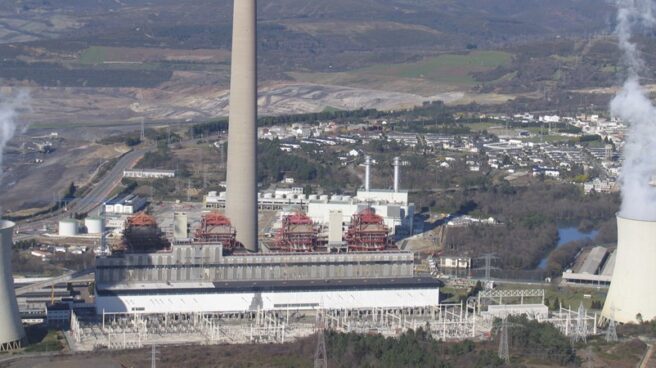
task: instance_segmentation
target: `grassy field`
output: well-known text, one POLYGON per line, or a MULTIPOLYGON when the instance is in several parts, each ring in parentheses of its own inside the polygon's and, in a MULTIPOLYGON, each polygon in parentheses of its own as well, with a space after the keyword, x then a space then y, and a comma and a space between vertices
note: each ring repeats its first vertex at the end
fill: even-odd
POLYGON ((30 344, 24 351, 27 353, 38 352, 59 351, 64 349, 65 345, 65 340, 60 331, 52 330, 47 330, 34 326, 26 330, 30 344))
POLYGON ((95 46, 91 46, 80 53, 79 62, 83 64, 100 64, 107 60, 107 56, 106 48, 102 47, 95 46))
POLYGON ((601 288, 572 288, 553 286, 553 285, 534 287, 527 287, 526 285, 518 284, 499 284, 498 289, 505 289, 509 290, 518 289, 545 289, 545 297, 550 307, 553 306, 554 301, 557 299, 563 307, 576 309, 582 302, 585 308, 590 309, 593 301, 599 301, 603 302, 605 300, 607 289, 601 288))
POLYGON ((475 51, 464 54, 445 54, 410 63, 394 64, 380 64, 344 72, 324 73, 291 72, 287 74, 298 81, 304 82, 386 90, 419 94, 428 96, 441 93, 468 90, 476 84, 473 73, 487 71, 502 65, 507 65, 511 62, 512 54, 498 51, 475 51))
POLYGON ((508 53, 497 51, 476 51, 466 54, 447 54, 426 59, 415 63, 399 64, 381 64, 357 70, 354 73, 393 76, 406 79, 426 79, 434 82, 470 86, 475 83, 472 73, 488 70, 507 64, 511 61, 512 55, 508 53))
POLYGON ((496 127, 500 125, 498 122, 481 122, 477 123, 465 124, 465 126, 475 132, 479 132, 483 131, 488 130, 491 128, 496 127))

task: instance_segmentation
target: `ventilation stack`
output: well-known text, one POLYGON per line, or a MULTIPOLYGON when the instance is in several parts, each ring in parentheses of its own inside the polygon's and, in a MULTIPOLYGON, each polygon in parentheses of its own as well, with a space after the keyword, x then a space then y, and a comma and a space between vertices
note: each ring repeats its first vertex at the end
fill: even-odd
POLYGON ((257 115, 257 71, 256 38, 256 0, 234 0, 234 7, 231 71, 227 172, 226 214, 236 229, 238 242, 242 244, 249 252, 258 252, 257 221, 257 184, 256 180, 257 154, 257 129, 256 125, 257 115))
POLYGON ((621 323, 637 323, 641 321, 650 321, 656 318, 656 295, 653 284, 656 279, 656 268, 653 264, 656 260, 656 221, 647 221, 624 218, 618 215, 617 219, 618 231, 618 243, 615 264, 611 283, 602 313, 602 318, 607 321, 611 319, 621 323))
POLYGON ((370 191, 370 173, 371 161, 371 157, 367 155, 366 157, 365 155, 365 191, 368 192, 370 191))
POLYGON ((394 167, 394 192, 399 192, 400 184, 400 161, 399 157, 394 157, 393 165, 394 167))
POLYGON ((2 271, 0 274, 0 351, 5 351, 17 349, 24 345, 26 341, 26 336, 22 324, 15 292, 11 264, 11 250, 13 245, 13 241, 12 237, 15 224, 9 221, 0 220, 0 245, 2 248, 0 251, 0 259, 2 267, 2 271))

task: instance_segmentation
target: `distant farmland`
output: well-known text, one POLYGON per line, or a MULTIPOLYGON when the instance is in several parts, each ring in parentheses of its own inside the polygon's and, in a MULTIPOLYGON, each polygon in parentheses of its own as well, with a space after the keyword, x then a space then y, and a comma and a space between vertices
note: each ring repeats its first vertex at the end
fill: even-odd
POLYGON ((386 89, 390 86, 394 86, 397 91, 413 92, 429 94, 449 90, 459 90, 472 87, 476 84, 473 73, 488 71, 501 66, 510 65, 513 55, 507 52, 493 51, 474 51, 469 53, 457 54, 445 54, 424 59, 416 62, 397 64, 379 64, 346 72, 330 73, 289 73, 292 77, 300 81, 378 89, 386 89))

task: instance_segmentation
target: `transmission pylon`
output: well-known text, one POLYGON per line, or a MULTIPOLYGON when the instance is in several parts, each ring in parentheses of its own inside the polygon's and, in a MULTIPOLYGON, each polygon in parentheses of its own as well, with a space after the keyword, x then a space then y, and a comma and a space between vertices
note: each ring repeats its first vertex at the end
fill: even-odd
POLYGON ((141 142, 144 142, 145 138, 145 134, 144 119, 142 116, 141 121, 141 125, 140 138, 141 142))
POLYGON ((576 327, 572 336, 574 342, 587 342, 587 328, 586 315, 587 313, 584 307, 582 301, 579 307, 577 314, 576 327))
POLYGON ((158 357, 158 353, 157 348, 155 344, 151 345, 151 368, 156 368, 156 363, 159 358, 158 357))
POLYGON ((609 319, 608 327, 606 331, 606 335, 605 337, 607 342, 617 342, 618 338, 616 328, 615 318, 614 313, 614 307, 611 307, 611 315, 609 319))
POLYGON ((489 253, 483 255, 476 259, 483 260, 484 262, 484 267, 482 267, 476 268, 471 270, 473 271, 484 270, 485 275, 484 276, 484 280, 486 281, 490 281, 491 279, 491 271, 494 270, 499 270, 499 268, 497 267, 492 266, 493 261, 499 258, 495 254, 489 253))
POLYGON ((317 340, 317 344, 315 352, 314 361, 314 368, 328 368, 326 347, 325 338, 325 327, 324 322, 323 309, 317 312, 316 326, 317 340))
POLYGON ((507 317, 504 317, 502 321, 500 332, 500 338, 498 354, 499 358, 504 361, 506 365, 510 364, 509 344, 508 339, 508 324, 507 317))

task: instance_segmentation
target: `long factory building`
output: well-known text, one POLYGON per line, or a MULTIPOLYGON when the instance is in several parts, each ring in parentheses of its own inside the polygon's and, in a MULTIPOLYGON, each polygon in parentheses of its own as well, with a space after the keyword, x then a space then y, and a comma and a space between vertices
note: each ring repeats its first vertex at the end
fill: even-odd
POLYGON ((96 259, 96 308, 98 313, 119 313, 123 312, 146 313, 193 312, 243 312, 256 310, 334 308, 419 307, 439 304, 439 281, 431 278, 417 278, 414 274, 414 258, 412 252, 398 251, 335 253, 269 253, 251 254, 247 253, 224 255, 222 244, 177 243, 164 250, 148 253, 125 253, 96 259))

